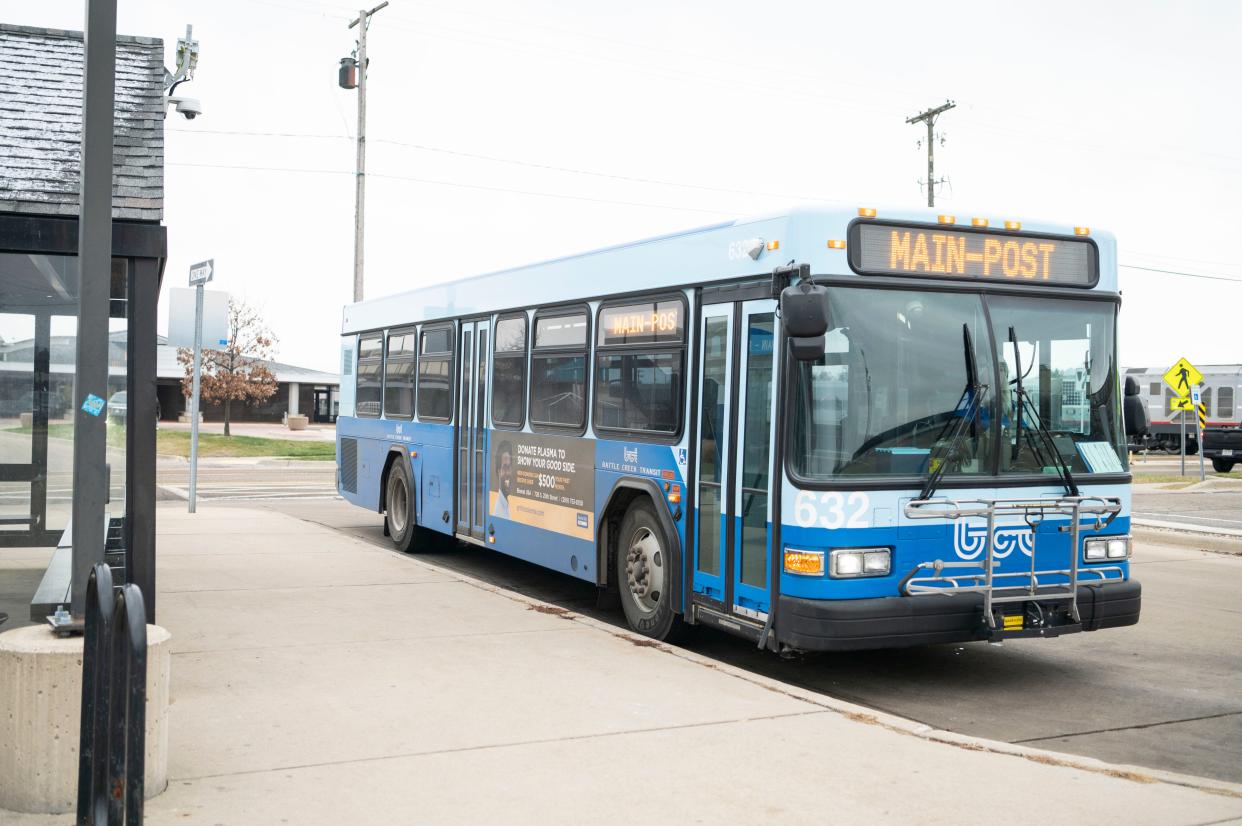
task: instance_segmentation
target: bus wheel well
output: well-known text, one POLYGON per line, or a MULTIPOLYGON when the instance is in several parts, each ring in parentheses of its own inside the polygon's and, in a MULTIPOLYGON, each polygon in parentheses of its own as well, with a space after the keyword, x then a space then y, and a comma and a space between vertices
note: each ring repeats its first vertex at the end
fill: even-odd
POLYGON ((633 501, 640 497, 650 500, 650 495, 640 489, 629 487, 618 487, 613 493, 605 510, 602 514, 599 527, 601 540, 598 544, 597 576, 598 584, 611 590, 615 590, 617 586, 613 572, 615 568, 618 545, 620 524, 633 501))
POLYGON ((397 461, 403 461, 403 455, 401 451, 397 449, 389 450, 380 479, 377 507, 377 513, 385 513, 385 494, 391 470, 397 461))
POLYGON ((621 523, 632 504, 640 498, 647 500, 662 527, 673 573, 671 585, 674 596, 673 608, 677 613, 681 612, 682 563, 679 537, 656 483, 648 478, 631 477, 618 480, 600 516, 598 527, 597 556, 597 585, 609 591, 615 591, 619 585, 613 580, 620 540, 621 523))

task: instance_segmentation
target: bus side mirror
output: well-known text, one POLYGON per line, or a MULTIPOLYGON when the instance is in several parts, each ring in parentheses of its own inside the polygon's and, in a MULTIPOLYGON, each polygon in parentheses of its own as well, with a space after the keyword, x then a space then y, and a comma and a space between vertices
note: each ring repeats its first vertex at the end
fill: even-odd
POLYGON ((1150 421, 1147 407, 1138 395, 1128 395, 1124 397, 1123 408, 1123 417, 1126 436, 1143 436, 1149 431, 1150 421))
POLYGON ((807 281, 782 289, 780 297, 781 318, 795 359, 802 361, 813 361, 821 357, 824 351, 824 337, 829 328, 827 288, 807 281))
POLYGON ((1145 435, 1150 427, 1150 419, 1148 409, 1140 395, 1141 391, 1137 380, 1132 376, 1127 376, 1124 383, 1123 414, 1124 430, 1127 437, 1145 435))

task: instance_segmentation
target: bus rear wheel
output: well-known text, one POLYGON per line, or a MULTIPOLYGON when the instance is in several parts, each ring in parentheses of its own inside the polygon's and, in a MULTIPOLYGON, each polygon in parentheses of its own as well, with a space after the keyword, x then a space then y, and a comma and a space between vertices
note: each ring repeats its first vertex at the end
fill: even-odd
POLYGON ((415 522, 415 511, 409 469, 405 462, 398 459, 390 470, 385 488, 385 528, 396 549, 406 554, 412 551, 415 537, 418 533, 415 522))
POLYGON ((658 640, 668 640, 679 634, 683 626, 681 619, 672 609, 673 564, 662 529, 648 500, 640 497, 631 504, 620 525, 615 574, 623 610, 630 628, 639 633, 658 640))

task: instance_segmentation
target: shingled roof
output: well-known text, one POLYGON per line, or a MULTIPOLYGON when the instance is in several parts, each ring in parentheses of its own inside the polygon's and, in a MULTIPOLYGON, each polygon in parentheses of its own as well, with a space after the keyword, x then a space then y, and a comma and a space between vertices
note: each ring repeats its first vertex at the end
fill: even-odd
MULTIPOLYGON (((82 92, 83 35, 79 32, 0 24, 0 212, 51 215, 78 215, 79 207, 82 92)), ((160 221, 163 214, 163 43, 159 38, 117 37, 114 137, 113 216, 117 219, 160 221)))

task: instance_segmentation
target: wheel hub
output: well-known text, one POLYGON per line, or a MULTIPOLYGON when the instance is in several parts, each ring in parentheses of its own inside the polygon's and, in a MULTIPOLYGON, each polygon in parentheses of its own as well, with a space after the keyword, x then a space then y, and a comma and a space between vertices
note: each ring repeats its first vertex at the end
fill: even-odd
POLYGON ((648 613, 654 612, 658 605, 664 585, 664 572, 662 562, 662 551, 659 541, 648 528, 639 528, 633 535, 626 553, 626 571, 627 587, 641 608, 648 613))

